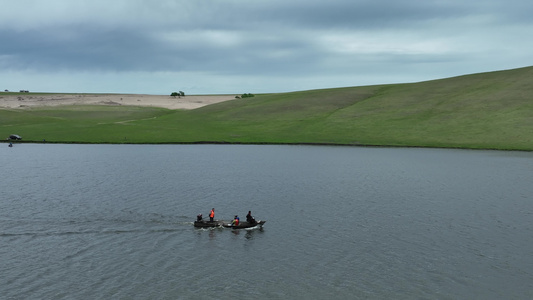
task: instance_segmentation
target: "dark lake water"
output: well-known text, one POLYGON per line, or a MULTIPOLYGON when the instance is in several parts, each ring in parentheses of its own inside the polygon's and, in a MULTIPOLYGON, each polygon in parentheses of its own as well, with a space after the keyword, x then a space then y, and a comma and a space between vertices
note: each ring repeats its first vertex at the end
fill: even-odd
POLYGON ((388 299, 532 299, 533 294, 533 153, 431 149, 377 148, 303 146, 188 145, 54 145, 16 144, 12 149, 2 144, 0 158, 2 167, 0 209, 0 299, 388 299), (257 219, 267 220, 263 230, 195 229, 192 222, 199 212, 206 216, 212 207, 216 208, 216 219, 230 219, 237 213, 242 219, 250 209, 257 219))

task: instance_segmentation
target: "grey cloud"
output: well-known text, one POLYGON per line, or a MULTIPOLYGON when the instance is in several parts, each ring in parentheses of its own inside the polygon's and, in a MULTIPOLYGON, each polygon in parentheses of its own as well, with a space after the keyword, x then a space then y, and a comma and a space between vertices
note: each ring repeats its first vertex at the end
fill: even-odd
MULTIPOLYGON (((476 71, 476 66, 527 65, 532 57, 529 53, 530 42, 525 38, 533 25, 528 13, 533 9, 533 2, 515 0, 501 1, 467 2, 455 0, 384 0, 380 1, 358 0, 292 0, 249 1, 239 0, 211 1, 102 1, 80 2, 53 0, 44 2, 34 1, 38 8, 28 11, 28 17, 18 21, 9 10, 20 10, 18 1, 5 5, 0 13, 0 72, 29 70, 45 74, 52 72, 142 72, 177 72, 181 74, 202 73, 215 76, 277 78, 272 82, 279 82, 280 76, 292 79, 309 76, 329 78, 337 83, 339 76, 358 76, 362 74, 383 72, 383 78, 389 78, 392 69, 398 75, 396 82, 401 82, 401 69, 418 71, 418 77, 444 75, 441 69, 458 74, 476 71), (506 45, 512 50, 513 56, 497 56, 506 45)), ((415 73, 402 78, 414 78, 415 73)))
POLYGON ((125 69, 129 66, 138 63, 133 61, 135 57, 140 55, 145 48, 139 45, 149 44, 149 39, 135 32, 120 30, 98 30, 83 28, 60 28, 52 30, 32 30, 21 33, 7 32, 0 32, 0 36, 7 43, 2 48, 2 52, 12 57, 11 67, 37 68, 46 69, 50 68, 55 69, 125 69))
POLYGON ((305 41, 278 39, 270 39, 264 40, 260 37, 244 37, 244 44, 236 48, 213 45, 204 40, 191 38, 182 40, 167 41, 155 38, 149 31, 137 31, 125 29, 111 29, 80 25, 68 28, 53 28, 45 30, 31 30, 20 33, 9 31, 0 31, 0 37, 5 42, 0 49, 2 54, 11 57, 4 68, 31 68, 45 70, 58 69, 127 71, 198 71, 219 70, 219 72, 254 72, 285 67, 282 63, 297 63, 304 55, 314 55, 305 41), (281 48, 290 55, 287 59, 277 59, 269 55, 281 48))

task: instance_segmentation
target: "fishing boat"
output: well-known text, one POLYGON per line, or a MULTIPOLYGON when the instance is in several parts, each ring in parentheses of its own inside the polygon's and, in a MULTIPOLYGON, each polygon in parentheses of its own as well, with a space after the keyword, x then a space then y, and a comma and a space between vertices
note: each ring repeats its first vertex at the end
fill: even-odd
POLYGON ((198 220, 194 222, 194 227, 203 228, 220 227, 238 229, 250 228, 255 227, 259 227, 261 228, 266 221, 259 220, 254 223, 250 223, 246 221, 243 221, 239 222, 239 225, 234 225, 233 226, 232 221, 224 220, 216 220, 212 221, 202 220, 198 221, 198 220))

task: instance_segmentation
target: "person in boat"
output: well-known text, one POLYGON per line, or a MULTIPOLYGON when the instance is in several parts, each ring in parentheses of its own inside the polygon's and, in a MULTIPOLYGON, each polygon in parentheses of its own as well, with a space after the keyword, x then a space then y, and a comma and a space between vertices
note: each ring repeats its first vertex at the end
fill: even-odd
POLYGON ((197 216, 197 220, 198 222, 202 221, 202 217, 203 219, 202 214, 198 214, 197 216))
POLYGON ((234 226, 238 226, 240 221, 239 217, 237 216, 239 215, 235 215, 233 222, 232 220, 232 225, 234 226))
POLYGON ((251 212, 250 210, 246 216, 246 221, 251 224, 256 224, 256 221, 251 214, 251 212))
POLYGON ((213 207, 212 210, 211 210, 209 215, 211 223, 212 222, 214 221, 215 212, 215 210, 213 207))

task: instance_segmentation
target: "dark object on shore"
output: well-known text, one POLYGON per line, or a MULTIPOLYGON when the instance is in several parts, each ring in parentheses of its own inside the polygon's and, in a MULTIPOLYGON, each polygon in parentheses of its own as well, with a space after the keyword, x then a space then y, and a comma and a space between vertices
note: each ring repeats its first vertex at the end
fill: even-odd
POLYGON ((14 140, 22 140, 22 139, 19 135, 13 134, 12 133, 9 137, 9 139, 14 140))
POLYGON ((194 223, 194 227, 203 228, 221 227, 238 229, 251 228, 257 226, 262 227, 263 225, 266 221, 258 221, 254 224, 250 224, 250 223, 245 221, 239 222, 239 225, 232 225, 232 221, 214 220, 216 221, 205 221, 201 220, 203 221, 195 221, 194 223))

